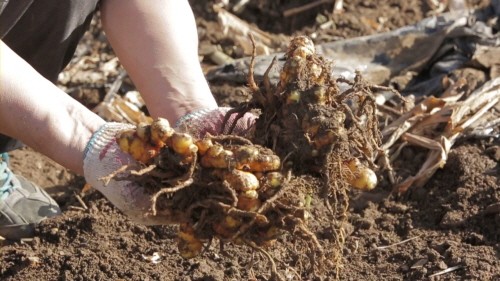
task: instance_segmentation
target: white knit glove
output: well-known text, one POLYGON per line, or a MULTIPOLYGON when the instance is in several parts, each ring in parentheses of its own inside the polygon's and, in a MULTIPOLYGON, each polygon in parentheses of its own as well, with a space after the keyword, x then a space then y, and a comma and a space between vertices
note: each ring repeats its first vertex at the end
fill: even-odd
POLYGON ((140 170, 140 164, 128 154, 122 151, 115 140, 118 133, 126 130, 136 128, 133 125, 120 123, 106 123, 94 134, 87 145, 84 154, 84 175, 87 182, 100 192, 116 207, 120 210, 132 220, 138 223, 149 225, 155 225, 175 223, 178 221, 171 214, 164 210, 157 210, 157 216, 151 216, 151 194, 146 194, 144 189, 138 184, 129 180, 125 180, 118 174, 116 178, 111 178, 107 185, 103 179, 105 178, 125 165, 129 165, 129 169, 140 170))
MULTIPOLYGON (((221 130, 224 118, 227 112, 233 108, 228 107, 221 107, 214 109, 203 109, 186 115, 180 118, 175 125, 176 131, 188 133, 196 138, 200 138, 204 137, 206 133, 210 133, 212 135, 217 135, 221 134, 221 130)), ((250 135, 257 117, 251 113, 245 113, 238 121, 231 134, 233 134, 245 137, 250 135)), ((224 134, 228 134, 228 130, 238 114, 238 113, 232 114, 224 128, 224 134)))

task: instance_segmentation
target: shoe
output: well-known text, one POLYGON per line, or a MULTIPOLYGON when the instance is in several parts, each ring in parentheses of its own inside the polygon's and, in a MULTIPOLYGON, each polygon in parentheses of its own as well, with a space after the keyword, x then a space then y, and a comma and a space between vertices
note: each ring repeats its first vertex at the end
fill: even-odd
POLYGON ((14 175, 8 167, 8 154, 4 153, 0 155, 0 236, 6 239, 13 240, 17 240, 23 238, 33 237, 35 228, 38 223, 44 219, 59 215, 61 211, 57 203, 42 189, 29 181, 23 177, 14 175))

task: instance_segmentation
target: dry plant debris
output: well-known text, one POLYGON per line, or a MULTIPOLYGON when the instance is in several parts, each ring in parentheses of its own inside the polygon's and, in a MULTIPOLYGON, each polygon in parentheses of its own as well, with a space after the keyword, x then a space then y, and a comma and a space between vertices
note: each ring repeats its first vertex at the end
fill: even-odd
MULTIPOLYGON (((249 39, 249 34, 252 34, 255 38, 255 44, 258 54, 269 54, 280 48, 280 42, 277 41, 274 36, 239 18, 225 9, 220 5, 215 5, 214 10, 217 14, 218 21, 222 27, 223 35, 230 35, 235 42, 237 44, 242 47, 245 54, 251 54, 253 47, 252 43, 249 39)), ((283 40, 290 40, 284 34, 283 36, 283 40)))
POLYGON ((464 93, 464 83, 460 78, 448 88, 439 98, 431 96, 426 98, 410 110, 388 123, 382 131, 384 143, 381 147, 382 152, 379 156, 380 163, 389 170, 389 178, 394 187, 394 192, 401 194, 405 192, 411 187, 422 187, 438 169, 443 167, 453 144, 461 137, 467 136, 469 128, 483 128, 483 132, 493 132, 498 123, 498 114, 488 114, 500 101, 500 77, 490 81, 470 94, 467 98, 463 99, 464 93), (425 161, 417 173, 400 181, 396 181, 391 164, 398 158, 402 148, 408 145, 418 146, 429 150, 425 161))

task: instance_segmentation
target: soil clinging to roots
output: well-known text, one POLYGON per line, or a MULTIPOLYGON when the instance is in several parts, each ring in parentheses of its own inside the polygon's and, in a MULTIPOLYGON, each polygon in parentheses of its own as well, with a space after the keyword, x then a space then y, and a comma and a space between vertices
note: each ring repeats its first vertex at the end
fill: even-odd
POLYGON ((297 269, 303 277, 319 279, 328 271, 335 270, 338 274, 342 267, 342 253, 345 237, 343 225, 347 218, 349 187, 367 190, 372 189, 376 184, 374 160, 380 141, 375 112, 376 107, 372 91, 380 88, 367 85, 359 75, 352 81, 332 77, 331 63, 316 54, 314 45, 308 37, 300 36, 292 40, 286 53, 286 61, 280 73, 280 81, 273 86, 266 76, 259 87, 253 78, 254 54, 249 68, 248 85, 253 95, 252 101, 230 110, 223 125, 230 132, 239 118, 252 109, 260 109, 260 115, 249 139, 233 135, 206 136, 197 140, 188 134, 174 131, 165 119, 157 119, 151 124, 143 124, 116 137, 120 147, 142 164, 141 168, 124 167, 103 180, 135 179, 151 192, 151 211, 148 215, 167 215, 179 225, 178 246, 180 254, 187 259, 197 256, 216 238, 222 245, 228 243, 246 245, 268 258, 272 279, 282 279, 269 250, 285 233, 302 241, 305 247, 296 247, 297 269), (331 232, 335 248, 324 249, 315 234, 308 226, 311 221, 331 232), (312 217, 312 208, 321 205, 330 212, 326 217, 312 217), (339 91, 339 83, 346 83, 348 90, 339 91), (227 121, 235 114, 234 122, 227 121))

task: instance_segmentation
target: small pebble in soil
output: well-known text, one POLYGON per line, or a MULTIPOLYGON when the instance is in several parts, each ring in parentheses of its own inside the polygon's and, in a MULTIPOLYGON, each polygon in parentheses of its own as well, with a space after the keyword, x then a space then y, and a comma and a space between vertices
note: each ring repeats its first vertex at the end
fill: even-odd
POLYGON ((443 261, 439 261, 438 263, 437 261, 436 267, 439 269, 443 270, 448 268, 448 265, 443 261))
POLYGON ((56 227, 50 229, 50 234, 52 235, 56 235, 59 231, 60 230, 56 227))

